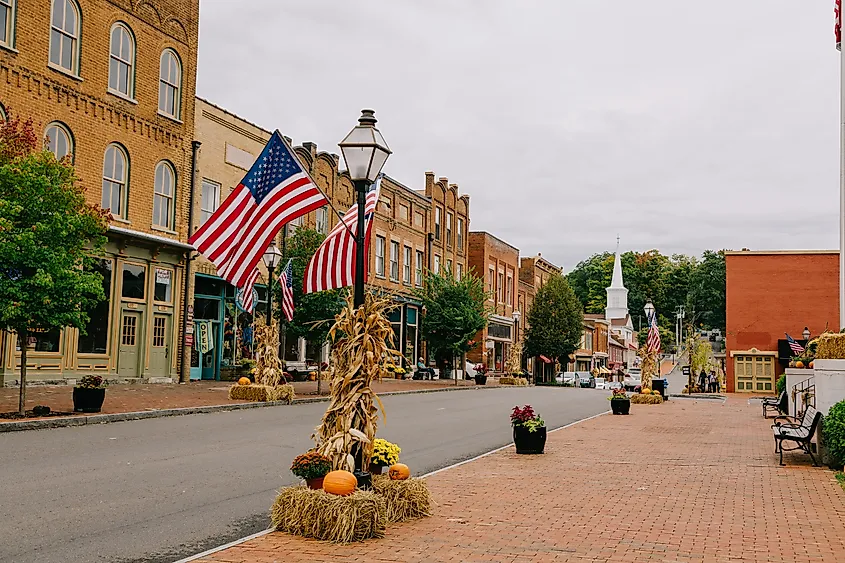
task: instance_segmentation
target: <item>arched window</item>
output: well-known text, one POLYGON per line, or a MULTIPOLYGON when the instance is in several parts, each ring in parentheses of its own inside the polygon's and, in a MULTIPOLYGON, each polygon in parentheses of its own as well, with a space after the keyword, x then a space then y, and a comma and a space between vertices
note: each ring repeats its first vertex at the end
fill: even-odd
POLYGON ((64 124, 57 122, 52 122, 47 127, 45 131, 45 148, 54 154, 58 161, 68 155, 72 158, 74 148, 71 134, 69 129, 64 124))
POLYGON ((126 218, 126 209, 127 205, 129 166, 128 157, 125 151, 120 145, 111 144, 106 148, 103 169, 103 181, 102 208, 110 210, 115 217, 126 218))
POLYGON ((169 229, 173 228, 175 184, 175 173, 172 166, 169 162, 163 161, 156 166, 154 189, 153 224, 157 226, 169 229))
POLYGON ((14 47, 15 16, 14 13, 16 0, 0 0, 0 44, 9 47, 14 47))
POLYGON ((109 90, 131 98, 134 94, 134 73, 135 51, 135 41, 130 29, 124 23, 116 23, 112 28, 110 39, 109 84, 109 90))
POLYGON ((181 83, 182 74, 181 65, 178 57, 174 51, 170 49, 165 49, 161 55, 160 70, 159 99, 159 111, 165 115, 176 119, 180 119, 181 83))
POLYGON ((8 120, 7 114, 5 108, 1 103, 0 106, 0 124, 4 123, 8 120))
POLYGON ((76 3, 72 0, 52 0, 52 9, 50 45, 50 63, 55 66, 77 75, 79 71, 79 42, 81 30, 80 12, 76 3))

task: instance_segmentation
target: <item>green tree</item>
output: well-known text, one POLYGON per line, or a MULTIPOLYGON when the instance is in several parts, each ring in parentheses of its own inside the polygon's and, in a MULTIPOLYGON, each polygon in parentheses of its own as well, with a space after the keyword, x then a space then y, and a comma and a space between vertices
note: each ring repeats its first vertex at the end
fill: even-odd
MULTIPOLYGON (((581 262, 566 276, 571 287, 586 313, 603 313, 606 305, 606 288, 611 284, 614 258, 613 254, 607 252, 596 254, 581 262)), ((623 277, 626 275, 623 266, 623 277)))
POLYGON ((89 319, 88 311, 105 298, 102 287, 102 276, 87 269, 92 263, 91 253, 99 253, 105 243, 108 215, 100 208, 86 203, 85 191, 78 183, 68 158, 58 162, 51 153, 40 149, 40 138, 33 130, 31 120, 21 124, 20 119, 10 119, 0 129, 0 328, 16 332, 21 350, 21 367, 19 413, 25 415, 28 338, 32 333, 66 327, 76 327, 84 333, 89 319))
POLYGON ((688 303, 688 307, 693 311, 700 314, 699 322, 706 328, 720 328, 724 333, 726 325, 726 275, 724 250, 716 251, 708 250, 704 252, 701 262, 697 266, 691 276, 688 303))
POLYGON ((583 311, 580 303, 568 281, 561 275, 552 276, 537 292, 527 318, 529 326, 526 332, 526 356, 533 357, 543 355, 554 359, 565 358, 578 348, 583 332, 583 311))
POLYGON ((484 281, 471 272, 465 275, 459 280, 444 268, 437 274, 428 271, 423 286, 414 292, 425 310, 420 331, 421 336, 425 340, 440 366, 447 360, 468 352, 477 344, 471 341, 486 325, 492 310, 487 304, 489 295, 484 289, 484 281))

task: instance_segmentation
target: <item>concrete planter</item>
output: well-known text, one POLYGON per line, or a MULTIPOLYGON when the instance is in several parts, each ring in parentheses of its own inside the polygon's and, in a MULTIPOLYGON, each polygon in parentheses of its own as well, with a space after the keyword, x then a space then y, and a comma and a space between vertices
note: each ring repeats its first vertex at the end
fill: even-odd
POLYGON ((825 415, 827 415, 831 407, 835 404, 845 399, 845 359, 816 359, 814 363, 815 405, 818 411, 825 415))
POLYGON ((786 380, 786 387, 788 402, 788 414, 793 417, 795 413, 795 403, 792 394, 792 388, 798 384, 814 377, 814 370, 803 368, 788 368, 785 370, 786 380))

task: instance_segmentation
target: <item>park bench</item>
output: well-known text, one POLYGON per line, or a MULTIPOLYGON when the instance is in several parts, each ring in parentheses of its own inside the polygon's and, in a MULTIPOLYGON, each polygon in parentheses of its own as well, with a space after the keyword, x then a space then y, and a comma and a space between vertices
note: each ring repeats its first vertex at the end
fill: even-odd
POLYGON ((814 465, 819 466, 812 452, 811 442, 817 428, 822 415, 815 407, 808 405, 805 410, 800 420, 785 416, 777 417, 772 427, 775 441, 775 452, 780 454, 780 465, 784 465, 783 460, 783 451, 801 450, 810 455, 814 465), (791 442, 796 446, 784 448, 784 442, 791 442), (785 423, 779 421, 780 419, 794 421, 785 423))
POLYGON ((768 411, 773 410, 776 415, 786 411, 785 406, 787 399, 787 393, 785 390, 776 398, 770 397, 766 397, 762 399, 763 418, 768 418, 768 411))

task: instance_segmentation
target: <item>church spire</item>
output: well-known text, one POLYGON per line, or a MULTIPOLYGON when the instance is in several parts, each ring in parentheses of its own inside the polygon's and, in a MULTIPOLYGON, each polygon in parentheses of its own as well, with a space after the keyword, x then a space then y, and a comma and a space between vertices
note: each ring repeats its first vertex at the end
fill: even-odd
POLYGON ((619 236, 617 236, 617 246, 614 259, 614 265, 611 284, 606 290, 607 294, 607 305, 605 313, 605 318, 609 320, 614 319, 623 319, 627 318, 629 312, 627 302, 628 291, 624 286, 621 262, 621 255, 619 246, 620 242, 619 236))
POLYGON ((612 275, 611 288, 624 288, 624 284, 621 263, 621 258, 619 248, 620 238, 621 237, 617 236, 617 246, 615 255, 613 273, 612 275))

